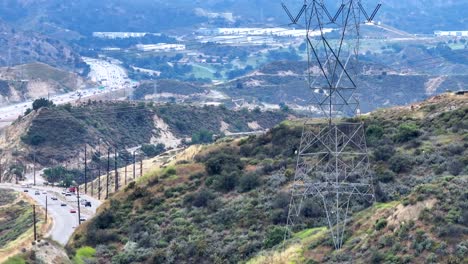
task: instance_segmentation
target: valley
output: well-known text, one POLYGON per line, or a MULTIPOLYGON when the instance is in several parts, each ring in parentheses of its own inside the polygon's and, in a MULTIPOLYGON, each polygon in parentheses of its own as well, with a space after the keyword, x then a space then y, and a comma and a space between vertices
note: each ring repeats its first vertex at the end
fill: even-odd
POLYGON ((468 31, 465 11, 468 4, 462 1, 314 1, 219 0, 189 1, 44 0, 38 1, 10 0, 0 3, 0 215, 0 264, 52 263, 65 264, 228 263, 268 264, 298 263, 381 263, 385 264, 432 263, 468 264, 468 31))

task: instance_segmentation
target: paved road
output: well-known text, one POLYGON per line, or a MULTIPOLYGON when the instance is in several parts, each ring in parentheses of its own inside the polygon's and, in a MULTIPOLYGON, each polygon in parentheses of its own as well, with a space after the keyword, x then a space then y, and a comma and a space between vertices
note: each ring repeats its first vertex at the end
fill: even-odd
MULTIPOLYGON (((37 202, 37 204, 41 206, 45 209, 46 197, 47 195, 48 205, 48 214, 53 220, 53 226, 49 233, 44 236, 48 237, 58 242, 63 245, 65 245, 78 225, 78 213, 70 213, 71 209, 77 210, 78 205, 76 196, 64 196, 62 193, 63 189, 58 187, 51 187, 37 186, 30 188, 25 188, 12 184, 0 184, 0 188, 8 188, 23 192, 24 190, 28 190, 27 194, 37 202), (52 200, 51 197, 58 197, 56 201, 52 200), (61 203, 65 203, 67 206, 61 206, 61 203), (34 194, 39 191, 39 195, 34 194)), ((92 208, 81 206, 81 218, 89 219, 95 214, 97 207, 102 203, 99 201, 86 195, 80 195, 80 200, 85 199, 91 202, 92 208)))
MULTIPOLYGON (((89 97, 96 96, 94 95, 108 93, 116 90, 107 88, 103 90, 96 88, 90 88, 92 89, 80 90, 64 94, 53 96, 50 99, 56 104, 63 104, 76 101, 80 99, 83 100, 89 97)), ((29 101, 18 104, 0 107, 0 126, 3 127, 8 125, 18 118, 18 116, 23 115, 27 108, 32 108, 33 101, 29 101)))

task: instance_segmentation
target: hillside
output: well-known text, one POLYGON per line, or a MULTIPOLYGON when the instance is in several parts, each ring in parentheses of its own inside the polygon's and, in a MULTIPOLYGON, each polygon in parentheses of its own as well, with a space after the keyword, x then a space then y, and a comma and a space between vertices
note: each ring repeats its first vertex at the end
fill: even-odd
MULTIPOLYGON (((234 140, 227 140, 206 146, 193 158, 180 159, 168 167, 157 169, 115 194, 100 209, 99 214, 77 230, 67 246, 70 256, 80 248, 90 246, 96 249, 95 260, 99 262, 126 263, 230 263, 245 262, 251 259, 253 263, 272 263, 276 252, 280 252, 289 199, 289 187, 294 173, 295 159, 294 150, 298 147, 303 121, 285 121, 263 135, 234 140)), ((367 126, 366 132, 375 184, 377 204, 367 208, 364 204, 351 210, 355 212, 350 224, 350 231, 342 251, 333 253, 325 228, 326 224, 319 210, 320 204, 313 200, 305 202, 300 223, 294 228, 295 236, 286 243, 288 261, 295 260, 299 263, 329 263, 355 260, 360 263, 419 263, 423 261, 435 263, 463 263, 466 259, 468 224, 466 199, 468 127, 468 95, 444 94, 412 106, 380 110, 360 118, 367 126)))
MULTIPOLYGON (((195 25, 231 26, 262 25, 260 26, 282 25, 289 23, 279 1, 258 0, 254 1, 247 0, 225 1, 216 0, 188 2, 184 0, 172 1, 168 3, 162 0, 154 1, 139 0, 131 3, 107 0, 97 1, 62 2, 58 0, 40 1, 9 0, 0 4, 0 16, 7 21, 24 28, 36 30, 49 34, 66 38, 88 35, 94 31, 155 31, 174 30, 178 28, 190 28, 195 25)), ((403 1, 391 0, 385 2, 383 7, 377 18, 387 24, 412 33, 431 33, 435 30, 463 30, 466 23, 466 17, 463 12, 468 5, 462 1, 419 0, 403 1)), ((293 10, 299 9, 302 4, 295 1, 289 0, 284 2, 293 10)), ((338 8, 336 2, 325 1, 330 11, 338 8)), ((371 10, 379 1, 366 3, 366 9, 371 10)))
POLYGON ((0 66, 8 66, 38 62, 44 63, 52 66, 66 69, 86 75, 89 67, 82 61, 80 56, 69 46, 62 42, 40 34, 35 32, 27 31, 22 31, 9 25, 3 21, 0 21, 0 29, 2 33, 0 37, 0 66))
MULTIPOLYGON (((383 57, 379 55, 374 57, 375 62, 371 61, 363 61, 361 66, 357 69, 358 75, 355 79, 357 86, 356 96, 360 101, 361 112, 369 112, 379 108, 408 104, 423 100, 430 96, 451 90, 455 91, 464 89, 468 80, 468 76, 462 73, 458 74, 426 73, 420 68, 415 68, 413 72, 408 73, 395 70, 390 61, 384 65, 378 63, 376 58, 383 57)), ((285 103, 294 108, 300 108, 305 106, 313 100, 313 96, 307 86, 304 69, 308 68, 305 61, 278 61, 266 65, 248 75, 215 87, 219 91, 232 98, 238 99, 242 98, 247 102, 261 102, 271 104, 285 103)), ((466 65, 453 64, 453 67, 466 67, 466 65)), ((312 78, 321 73, 317 72, 312 78)), ((400 64, 407 64, 403 60, 400 64)))
POLYGON ((12 67, 6 67, 0 68, 0 104, 5 103, 20 102, 27 98, 34 98, 47 97, 55 94, 68 92, 86 87, 88 85, 87 81, 77 74, 69 72, 41 63, 32 63, 30 64, 25 64, 12 67))
MULTIPOLYGON (((37 163, 43 166, 50 166, 65 164, 75 168, 82 162, 84 148, 86 144, 89 150, 96 152, 98 148, 117 147, 119 151, 128 155, 127 148, 137 147, 143 144, 150 144, 164 143, 166 148, 173 148, 190 142, 193 136, 198 134, 209 135, 207 140, 211 141, 211 135, 233 132, 245 132, 270 128, 275 124, 287 118, 287 113, 267 111, 249 111, 245 109, 240 111, 232 111, 222 106, 216 107, 212 106, 198 107, 187 105, 165 104, 159 105, 128 102, 105 102, 89 101, 78 106, 64 105, 38 109, 19 119, 6 129, 4 138, 0 139, 0 145, 3 150, 7 164, 14 159, 19 161, 19 165, 23 166, 32 162, 35 154, 37 163)), ((8 173, 7 178, 12 175, 8 173)))

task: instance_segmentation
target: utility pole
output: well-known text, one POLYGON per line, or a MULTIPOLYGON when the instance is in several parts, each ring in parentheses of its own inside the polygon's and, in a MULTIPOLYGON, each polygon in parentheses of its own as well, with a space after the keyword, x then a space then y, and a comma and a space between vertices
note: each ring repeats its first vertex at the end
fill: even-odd
POLYGON ((34 151, 33 156, 33 185, 36 186, 36 166, 35 168, 36 162, 36 154, 34 151))
POLYGON ((143 175, 143 159, 141 159, 140 162, 140 179, 143 175))
POLYGON ((115 180, 115 192, 117 192, 119 188, 119 178, 117 168, 117 149, 115 146, 114 151, 114 170, 115 174, 114 172, 115 180))
MULTIPOLYGON (((94 180, 92 180, 91 183, 91 196, 94 196, 94 180)), ((91 175, 93 175, 93 170, 94 172, 93 168, 91 171, 92 171, 91 175)))
POLYGON ((1 161, 2 163, 2 159, 0 157, 0 184, 2 181, 3 171, 3 167, 1 161))
POLYGON ((125 177, 124 182, 125 180, 125 185, 127 185, 127 172, 128 160, 128 156, 126 156, 125 159, 125 167, 124 172, 125 176, 123 177, 125 177))
POLYGON ((106 186, 106 194, 105 199, 108 199, 109 193, 109 187, 110 171, 110 148, 108 148, 107 163, 107 169, 106 186))
POLYGON ((87 146, 85 143, 84 156, 84 173, 85 189, 85 194, 87 194, 87 146))
POLYGON ((15 162, 16 167, 15 172, 15 182, 17 186, 18 184, 18 171, 19 173, 18 164, 18 159, 16 159, 15 162))
POLYGON ((99 156, 98 172, 98 198, 100 201, 101 197, 101 161, 100 163, 101 159, 99 156))
POLYGON ((135 152, 137 151, 133 151, 133 180, 135 180, 136 176, 136 170, 135 172, 136 167, 135 169, 136 165, 136 156, 135 152))
POLYGON ((46 194, 45 207, 45 223, 47 223, 48 217, 48 197, 46 194))
POLYGON ((36 207, 35 205, 31 205, 33 206, 33 219, 34 235, 34 241, 38 240, 37 239, 36 221, 36 207))
POLYGON ((81 220, 80 205, 79 187, 79 185, 77 185, 76 189, 77 193, 77 197, 78 211, 78 225, 82 224, 81 223, 81 220))

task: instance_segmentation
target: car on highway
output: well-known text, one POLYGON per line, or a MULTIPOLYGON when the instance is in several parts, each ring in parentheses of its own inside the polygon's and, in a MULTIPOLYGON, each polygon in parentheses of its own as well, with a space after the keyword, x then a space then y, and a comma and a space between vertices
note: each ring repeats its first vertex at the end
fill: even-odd
POLYGON ((70 209, 70 213, 76 213, 76 210, 74 209, 70 209))
POLYGON ((80 222, 82 222, 86 221, 86 218, 80 218, 80 222))
POLYGON ((40 195, 40 192, 39 191, 35 191, 35 195, 40 195))
POLYGON ((53 197, 50 198, 53 200, 58 200, 58 198, 53 196, 53 197))
POLYGON ((91 207, 92 206, 90 201, 86 201, 85 205, 84 203, 85 207, 91 207))
POLYGON ((63 207, 68 205, 65 203, 61 203, 62 208, 63 207))
POLYGON ((25 189, 24 188, 24 192, 29 192, 29 190, 25 189))
POLYGON ((70 193, 65 193, 65 196, 72 196, 72 194, 70 193))

